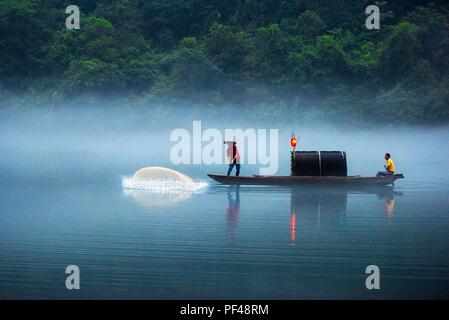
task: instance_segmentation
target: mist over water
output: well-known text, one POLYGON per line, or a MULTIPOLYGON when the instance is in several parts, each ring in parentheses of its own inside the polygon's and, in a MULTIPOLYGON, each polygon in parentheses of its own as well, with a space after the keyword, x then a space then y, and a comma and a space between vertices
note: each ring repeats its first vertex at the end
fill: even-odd
MULTIPOLYGON (((78 112, 41 110, 39 114, 5 113, 0 123, 0 298, 78 298, 82 297, 111 298, 328 298, 449 297, 449 138, 449 126, 431 127, 409 127, 381 124, 366 129, 333 126, 293 119, 282 121, 245 121, 245 114, 195 117, 184 116, 182 110, 170 114, 164 122, 152 120, 151 113, 86 108, 78 112), (298 138, 298 150, 341 150, 347 152, 349 175, 371 176, 383 169, 385 152, 391 153, 398 172, 406 176, 393 187, 371 192, 261 187, 230 187, 217 185, 206 177, 207 173, 226 173, 226 165, 173 165, 170 161, 170 132, 178 127, 192 131, 192 120, 202 121, 202 129, 215 128, 221 131, 234 128, 279 129, 279 165, 277 175, 290 175, 290 133, 293 128, 298 138), (121 181, 142 167, 161 166, 176 170, 199 182, 209 186, 200 192, 163 193, 125 192, 121 181), (81 269, 83 290, 70 292, 64 288, 65 266, 76 263, 81 269), (370 264, 380 265, 383 289, 375 293, 364 289, 365 267, 370 264)), ((259 166, 242 164, 242 175, 258 174, 259 166)))

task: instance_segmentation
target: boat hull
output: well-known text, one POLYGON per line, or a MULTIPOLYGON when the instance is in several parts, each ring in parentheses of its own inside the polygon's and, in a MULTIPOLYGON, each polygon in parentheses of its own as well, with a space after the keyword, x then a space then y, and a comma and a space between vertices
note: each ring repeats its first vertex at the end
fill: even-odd
POLYGON ((317 185, 329 185, 364 186, 384 186, 394 184, 395 180, 405 178, 401 173, 390 177, 368 177, 352 176, 346 177, 328 176, 324 177, 306 176, 231 176, 211 174, 208 174, 209 177, 219 183, 229 185, 256 185, 279 186, 317 185))

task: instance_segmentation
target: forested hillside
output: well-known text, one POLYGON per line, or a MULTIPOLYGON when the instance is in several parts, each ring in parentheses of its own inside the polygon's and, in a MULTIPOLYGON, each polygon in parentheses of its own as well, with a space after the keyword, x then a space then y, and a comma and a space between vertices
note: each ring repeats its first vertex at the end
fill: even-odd
POLYGON ((74 1, 0 0, 0 93, 3 97, 2 103, 10 105, 30 101, 36 105, 57 104, 83 96, 125 99, 144 108, 160 107, 165 104, 194 105, 206 112, 230 106, 239 106, 246 117, 256 109, 259 117, 277 117, 313 114, 315 118, 346 119, 356 122, 387 121, 398 123, 437 123, 449 120, 449 6, 440 1, 393 0, 388 1, 272 0, 83 0, 74 1), (77 4, 82 12, 80 30, 67 30, 65 6, 77 4), (365 8, 371 4, 377 4, 381 12, 381 30, 367 30, 365 8))

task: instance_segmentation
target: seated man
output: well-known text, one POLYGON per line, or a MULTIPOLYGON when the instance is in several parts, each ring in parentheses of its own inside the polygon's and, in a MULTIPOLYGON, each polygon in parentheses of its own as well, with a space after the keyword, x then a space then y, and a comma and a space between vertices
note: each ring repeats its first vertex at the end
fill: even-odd
POLYGON ((386 165, 384 166, 386 170, 387 171, 381 171, 377 173, 377 177, 394 176, 395 168, 394 163, 391 158, 391 155, 388 153, 385 154, 386 165))

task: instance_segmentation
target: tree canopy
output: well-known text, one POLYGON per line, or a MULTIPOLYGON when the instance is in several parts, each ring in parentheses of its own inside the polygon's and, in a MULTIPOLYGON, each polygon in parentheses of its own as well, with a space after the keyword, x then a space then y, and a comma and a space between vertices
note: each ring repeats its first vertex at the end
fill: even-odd
POLYGON ((128 96, 148 104, 165 102, 185 101, 213 109, 228 105, 238 105, 249 110, 270 110, 264 114, 274 118, 286 110, 301 115, 309 112, 322 116, 351 119, 364 122, 377 121, 416 123, 435 123, 449 120, 449 7, 442 1, 411 1, 401 0, 376 2, 381 11, 381 30, 366 30, 365 25, 365 9, 372 1, 288 0, 88 0, 76 1, 81 10, 81 30, 68 30, 65 26, 65 8, 74 1, 2 0, 0 6, 0 93, 6 97, 29 94, 50 97, 46 100, 58 101, 85 94, 104 96, 128 96))

